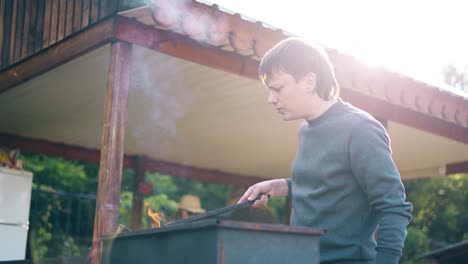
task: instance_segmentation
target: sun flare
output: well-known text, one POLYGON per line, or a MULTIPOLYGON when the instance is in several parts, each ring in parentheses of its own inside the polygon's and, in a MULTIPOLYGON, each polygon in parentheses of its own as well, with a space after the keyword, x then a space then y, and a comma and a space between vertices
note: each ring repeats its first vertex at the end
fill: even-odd
POLYGON ((442 69, 446 64, 454 64, 460 67, 468 66, 468 36, 465 32, 464 27, 468 22, 463 1, 451 0, 443 1, 365 0, 347 1, 339 0, 320 0, 304 1, 298 0, 280 1, 216 0, 218 4, 234 11, 267 23, 308 39, 352 55, 371 65, 383 66, 389 69, 400 72, 421 80, 434 83, 442 83, 443 78, 442 69))

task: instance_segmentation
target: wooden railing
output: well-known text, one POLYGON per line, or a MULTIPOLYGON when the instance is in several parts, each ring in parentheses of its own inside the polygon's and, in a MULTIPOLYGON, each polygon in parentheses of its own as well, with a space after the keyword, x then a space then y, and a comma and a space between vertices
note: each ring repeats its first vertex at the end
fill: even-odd
POLYGON ((116 13, 122 0, 0 0, 0 71, 33 55, 40 51, 49 47, 86 28, 116 13))

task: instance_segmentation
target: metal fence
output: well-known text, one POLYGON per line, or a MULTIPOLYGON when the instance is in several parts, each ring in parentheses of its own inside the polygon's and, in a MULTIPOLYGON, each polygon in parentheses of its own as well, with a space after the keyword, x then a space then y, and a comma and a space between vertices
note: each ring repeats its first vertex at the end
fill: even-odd
POLYGON ((66 256, 82 256, 86 255, 92 242, 93 227, 96 199, 96 195, 81 192, 77 193, 67 192, 60 190, 55 190, 42 186, 33 188, 31 196, 30 220, 27 253, 27 259, 48 258, 66 256))

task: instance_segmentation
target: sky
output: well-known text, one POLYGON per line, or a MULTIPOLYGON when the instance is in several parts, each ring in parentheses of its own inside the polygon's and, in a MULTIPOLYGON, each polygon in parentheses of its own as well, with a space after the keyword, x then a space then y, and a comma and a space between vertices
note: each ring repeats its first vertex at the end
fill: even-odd
POLYGON ((262 21, 304 38, 312 42, 317 42, 352 55, 371 65, 383 66, 390 69, 438 86, 443 85, 442 69, 448 64, 454 64, 461 70, 468 66, 468 10, 468 2, 460 0, 354 0, 224 0, 211 0, 211 2, 254 19, 262 21))

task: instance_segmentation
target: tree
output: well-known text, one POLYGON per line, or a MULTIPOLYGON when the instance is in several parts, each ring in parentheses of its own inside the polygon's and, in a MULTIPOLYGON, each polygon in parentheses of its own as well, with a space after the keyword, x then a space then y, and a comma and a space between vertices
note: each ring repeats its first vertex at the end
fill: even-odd
POLYGON ((468 204, 468 174, 457 174, 446 177, 427 179, 421 179, 405 181, 406 191, 408 195, 408 199, 413 205, 413 218, 408 228, 408 234, 403 253, 402 263, 406 264, 425 263, 421 260, 416 258, 429 250, 435 249, 434 244, 438 247, 468 239, 468 208, 464 205, 468 204))
POLYGON ((426 234, 421 230, 410 225, 407 229, 407 238, 405 242, 404 251, 401 261, 402 264, 421 264, 426 263, 425 261, 417 258, 420 255, 425 252, 429 249, 427 241, 428 241, 426 234))
POLYGON ((459 242, 468 238, 468 208, 464 205, 468 204, 468 174, 456 174, 444 178, 424 179, 415 180, 407 183, 408 195, 408 199, 412 202, 414 207, 413 216, 413 223, 415 227, 423 231, 432 239, 452 243, 459 242))
POLYGON ((30 224, 27 256, 35 261, 48 257, 85 255, 91 242, 90 228, 85 232, 74 232, 77 226, 84 223, 85 218, 92 231, 92 223, 95 201, 84 201, 92 206, 81 214, 72 214, 72 210, 77 206, 76 194, 86 192, 94 194, 97 188, 97 165, 65 160, 61 158, 53 158, 43 155, 37 155, 23 152, 20 157, 24 162, 25 170, 33 172, 33 189, 30 216, 30 224))

